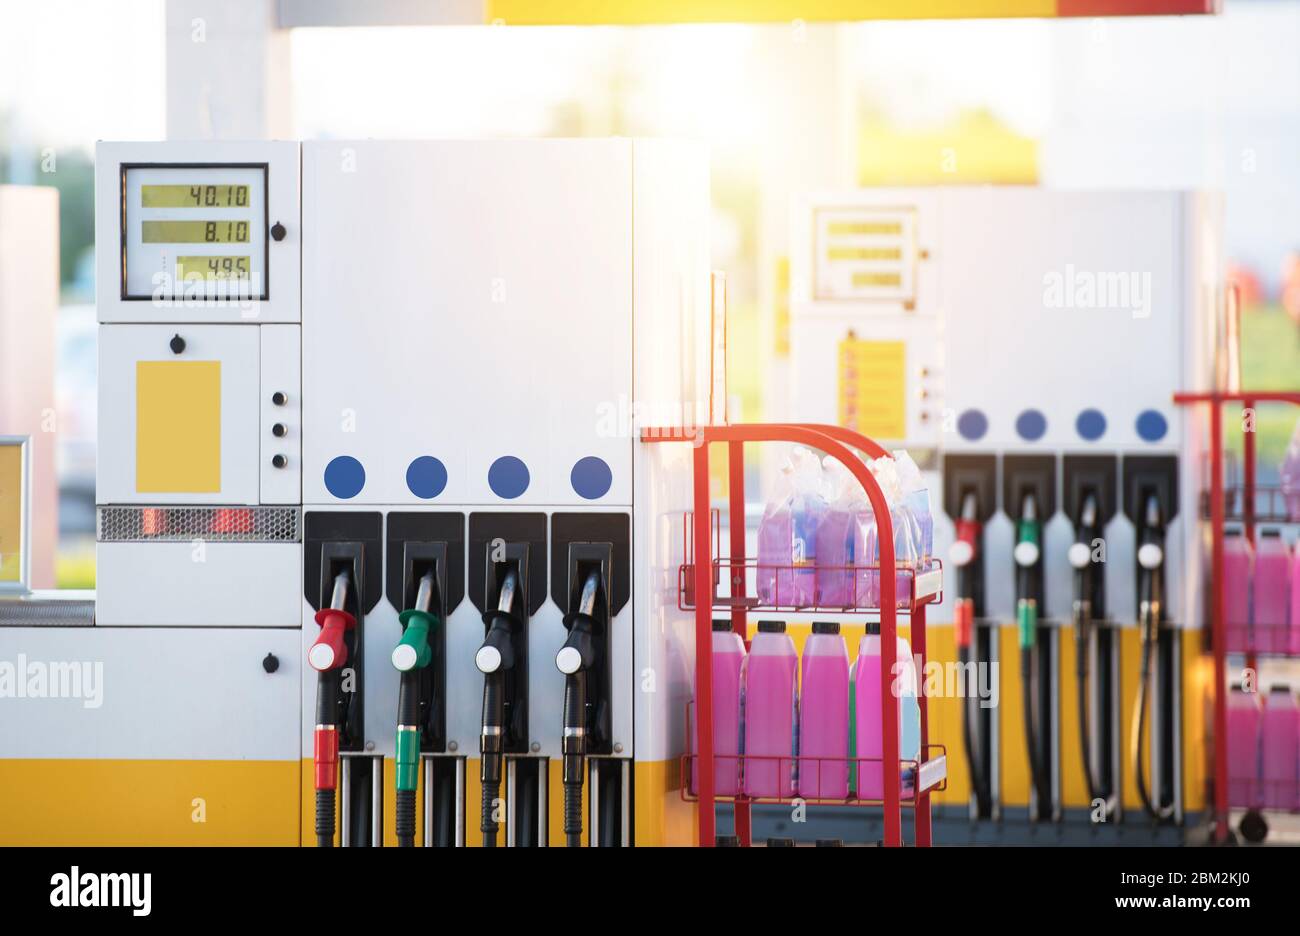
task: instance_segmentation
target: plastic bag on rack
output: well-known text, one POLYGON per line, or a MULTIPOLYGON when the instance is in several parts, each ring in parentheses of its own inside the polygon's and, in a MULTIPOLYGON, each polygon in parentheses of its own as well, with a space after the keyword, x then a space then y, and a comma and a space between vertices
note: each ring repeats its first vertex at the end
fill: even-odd
MULTIPOLYGON (((932 522, 929 517, 928 494, 922 486, 919 469, 905 451, 899 450, 892 457, 886 456, 871 460, 868 465, 889 506, 894 546, 894 562, 896 573, 896 607, 907 608, 910 604, 913 571, 929 559, 926 535, 918 518, 918 512, 926 518, 926 525, 932 538, 932 522)), ((860 564, 868 567, 859 571, 856 591, 859 607, 877 607, 880 600, 880 558, 878 526, 872 514, 859 520, 858 531, 860 546, 856 551, 860 564)))
POLYGON ((1280 469, 1280 479, 1287 517, 1292 522, 1300 522, 1300 421, 1298 419, 1280 469))
POLYGON ((836 459, 828 456, 822 462, 828 489, 828 507, 818 527, 816 552, 818 604, 825 607, 849 608, 855 605, 853 567, 861 545, 858 529, 864 514, 869 516, 871 509, 861 485, 848 469, 836 459))
POLYGON ((817 531, 827 510, 821 464, 817 456, 806 448, 796 447, 787 466, 783 468, 773 496, 768 503, 759 526, 757 587, 760 601, 769 605, 808 607, 816 604, 816 569, 817 531))

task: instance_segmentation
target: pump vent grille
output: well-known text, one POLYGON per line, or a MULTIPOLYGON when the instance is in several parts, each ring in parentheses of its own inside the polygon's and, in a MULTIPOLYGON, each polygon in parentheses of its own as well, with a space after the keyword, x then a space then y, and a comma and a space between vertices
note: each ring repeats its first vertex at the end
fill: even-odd
POLYGON ((104 507, 97 510, 97 541, 102 542, 188 542, 198 540, 209 542, 298 542, 300 538, 300 510, 296 507, 158 507, 104 507))

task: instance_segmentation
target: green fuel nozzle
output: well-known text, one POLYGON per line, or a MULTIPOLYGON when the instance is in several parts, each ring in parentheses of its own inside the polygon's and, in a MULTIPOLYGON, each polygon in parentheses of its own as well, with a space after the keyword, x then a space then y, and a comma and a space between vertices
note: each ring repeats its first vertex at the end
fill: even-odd
POLYGON ((1018 588, 1016 613, 1020 648, 1034 647, 1037 627, 1037 590, 1034 580, 1039 573, 1041 554, 1041 524, 1037 517, 1036 504, 1032 494, 1027 494, 1023 500, 1021 517, 1017 524, 1016 542, 1013 555, 1018 569, 1018 588))
POLYGON ((429 642, 430 633, 438 624, 438 618, 430 612, 434 588, 433 571, 429 570, 419 580, 414 607, 401 612, 398 619, 404 631, 392 654, 393 665, 400 673, 395 755, 395 785, 398 800, 397 829, 399 844, 408 847, 414 844, 415 809, 414 805, 419 779, 419 765, 424 716, 421 711, 422 672, 431 662, 433 654, 429 642))

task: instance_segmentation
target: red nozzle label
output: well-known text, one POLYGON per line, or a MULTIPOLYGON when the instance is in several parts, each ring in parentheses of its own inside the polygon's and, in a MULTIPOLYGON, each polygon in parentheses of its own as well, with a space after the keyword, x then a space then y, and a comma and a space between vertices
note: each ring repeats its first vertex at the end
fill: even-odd
POLYGON ((308 662, 315 669, 322 672, 342 667, 346 663, 347 649, 344 640, 345 633, 355 627, 355 620, 353 616, 341 610, 326 608, 316 613, 315 620, 322 629, 317 639, 308 651, 308 662))
POLYGON ((314 733, 314 748, 315 788, 319 790, 334 790, 337 784, 339 743, 337 730, 332 726, 317 726, 314 733))
POLYGON ((973 599, 966 598, 957 600, 954 610, 955 639, 958 647, 970 647, 972 640, 974 613, 973 599))

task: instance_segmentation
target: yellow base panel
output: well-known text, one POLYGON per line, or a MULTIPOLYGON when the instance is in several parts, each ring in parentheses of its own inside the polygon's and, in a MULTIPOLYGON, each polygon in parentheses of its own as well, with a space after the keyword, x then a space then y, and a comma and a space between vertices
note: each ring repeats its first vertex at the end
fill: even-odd
POLYGON ((93 759, 62 760, 0 760, 0 845, 157 845, 294 845, 299 837, 297 770, 294 761, 184 761, 93 759))
MULTIPOLYGON (((680 764, 675 761, 636 762, 634 768, 634 841, 639 845, 689 845, 694 843, 697 828, 695 806, 680 800, 680 764)), ((480 812, 481 786, 479 778, 480 761, 476 758, 466 760, 466 846, 481 847, 480 812)), ((549 841, 552 846, 564 846, 562 783, 562 766, 558 757, 549 760, 549 841)), ((313 761, 304 758, 301 765, 301 845, 315 846, 313 761)), ((385 759, 384 836, 386 846, 396 846, 394 768, 393 759, 385 759)), ((416 847, 423 846, 423 797, 417 796, 417 816, 416 847)), ((583 795, 585 825, 589 784, 584 784, 583 795)), ((504 824, 498 834, 497 845, 505 845, 504 824)), ((588 844, 585 828, 581 844, 588 844)))

